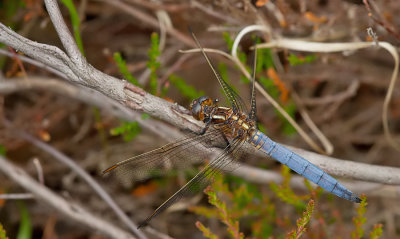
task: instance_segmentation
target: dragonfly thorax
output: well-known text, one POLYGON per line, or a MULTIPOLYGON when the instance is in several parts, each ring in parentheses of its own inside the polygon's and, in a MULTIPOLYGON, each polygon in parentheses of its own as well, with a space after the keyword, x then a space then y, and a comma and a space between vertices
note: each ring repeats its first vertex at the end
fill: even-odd
POLYGON ((229 138, 241 138, 245 140, 251 137, 251 136, 256 129, 255 122, 249 119, 247 115, 241 112, 235 112, 232 108, 222 107, 216 107, 211 117, 211 121, 215 128, 220 128, 225 134, 229 138))
POLYGON ((206 123, 212 123, 214 127, 219 128, 230 138, 241 137, 246 135, 250 136, 255 129, 255 125, 246 115, 241 112, 235 112, 232 108, 217 106, 218 100, 213 100, 207 96, 203 96, 193 101, 190 107, 193 117, 206 123))

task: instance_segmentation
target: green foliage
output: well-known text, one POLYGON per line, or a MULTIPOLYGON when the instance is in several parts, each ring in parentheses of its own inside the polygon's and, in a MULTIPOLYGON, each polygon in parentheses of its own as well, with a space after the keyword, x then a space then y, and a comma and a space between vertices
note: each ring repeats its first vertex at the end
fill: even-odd
POLYGON ((122 73, 123 77, 127 80, 132 84, 137 85, 135 86, 140 86, 140 85, 138 81, 129 71, 126 65, 126 61, 124 60, 119 52, 115 52, 113 56, 113 57, 116 62, 120 72, 122 73))
MULTIPOLYGON (((110 134, 114 136, 121 135, 123 136, 124 141, 128 142, 129 141, 133 140, 141 131, 141 129, 138 122, 123 122, 121 126, 117 127, 114 128, 110 130, 110 134)), ((116 62, 120 72, 123 74, 124 78, 130 82, 132 84, 137 85, 135 86, 140 86, 139 82, 138 81, 129 71, 126 64, 125 60, 124 60, 119 52, 115 52, 113 56, 113 57, 116 62)), ((150 116, 146 114, 142 114, 142 119, 146 119, 150 116)))
POLYGON ((257 126, 258 130, 259 130, 263 133, 266 134, 267 133, 267 129, 266 129, 265 125, 264 125, 259 122, 257 122, 257 126))
POLYGON ((364 231, 362 227, 363 223, 364 225, 366 221, 366 219, 364 216, 366 209, 367 204, 365 195, 364 195, 360 197, 362 200, 357 209, 357 216, 353 218, 353 222, 355 226, 355 231, 351 233, 351 235, 352 239, 357 239, 362 238, 363 234, 364 236, 364 231))
MULTIPOLYGON (((85 55, 84 50, 83 44, 80 32, 80 21, 78 13, 72 0, 61 0, 62 3, 66 6, 68 10, 70 15, 73 32, 76 43, 82 55, 85 55)), ((97 129, 99 133, 102 144, 104 148, 107 146, 107 141, 106 134, 101 122, 101 117, 99 109, 93 107, 93 111, 95 119, 97 125, 97 129)))
POLYGON ((0 145, 0 155, 5 156, 6 156, 6 148, 2 145, 0 145))
POLYGON ((260 76, 259 78, 258 76, 258 81, 263 87, 274 99, 278 99, 279 97, 279 91, 275 86, 272 80, 272 79, 264 77, 265 76, 260 76))
MULTIPOLYGON (((274 69, 275 67, 271 51, 270 49, 258 49, 257 54, 257 58, 256 73, 263 74, 269 70, 267 69, 274 69)), ((284 84, 281 82, 274 82, 274 80, 263 76, 259 76, 258 80, 264 88, 274 99, 278 100, 280 95, 283 94, 282 90, 286 90, 284 84)), ((283 131, 284 135, 293 135, 296 131, 292 125, 286 121, 286 120, 279 112, 275 110, 278 116, 282 123, 283 131)), ((296 107, 294 103, 290 100, 287 102, 280 101, 283 105, 283 109, 293 118, 296 111, 296 107)), ((256 41, 259 43, 259 40, 256 41)))
POLYGON ((288 58, 289 63, 291 66, 302 65, 300 64, 310 63, 316 60, 318 58, 314 55, 308 55, 304 57, 299 57, 294 54, 291 53, 288 58))
POLYGON ((247 220, 244 222, 249 225, 254 226, 253 235, 257 237, 267 237, 272 235, 273 227, 270 226, 275 220, 275 206, 270 203, 269 199, 260 193, 255 185, 250 184, 239 177, 229 176, 224 178, 220 175, 215 175, 212 187, 212 191, 207 194, 212 197, 213 204, 216 208, 200 207, 194 207, 190 209, 198 214, 211 218, 217 217, 227 226, 226 222, 229 221, 232 228, 238 228, 229 232, 231 237, 235 238, 243 236, 239 231, 238 219, 250 215, 261 219, 259 221, 247 220), (223 198, 227 200, 222 206, 220 200, 218 204, 213 201, 219 201, 214 197, 218 198, 215 192, 217 192, 223 198), (233 184, 232 191, 228 186, 229 184, 233 184), (221 219, 221 210, 225 216, 225 217, 221 219), (234 237, 232 231, 235 231, 234 237), (229 212, 226 214, 223 212, 229 212))
MULTIPOLYGON (((228 32, 224 32, 223 34, 223 38, 225 41, 230 52, 232 49, 234 41, 231 37, 229 33, 228 32)), ((238 49, 237 55, 240 61, 245 64, 247 60, 247 58, 246 54, 238 49)))
POLYGON ((6 0, 4 1, 0 1, 0 14, 3 24, 13 27, 14 24, 12 23, 13 19, 12 19, 15 15, 18 9, 26 7, 25 6, 25 2, 21 0, 6 0))
POLYGON ((228 32, 223 32, 223 36, 222 34, 224 40, 226 43, 229 50, 230 51, 231 51, 234 43, 234 40, 233 40, 228 32))
POLYGON ((122 135, 125 142, 126 140, 126 142, 130 141, 138 135, 141 131, 141 129, 138 122, 134 121, 136 122, 123 122, 121 126, 111 129, 110 133, 114 136, 122 135))
MULTIPOLYGON (((256 73, 262 73, 274 68, 274 65, 270 49, 258 49, 257 60, 256 73)), ((263 77, 265 76, 261 76, 257 79, 263 87, 274 99, 279 100, 280 95, 283 94, 281 87, 285 87, 282 82, 274 82, 274 79, 263 77)), ((283 131, 284 134, 289 136, 295 134, 296 132, 295 128, 276 110, 275 111, 279 118, 282 123, 283 131)), ((297 110, 295 105, 290 99, 286 102, 281 101, 283 109, 293 118, 297 110)))
POLYGON ((149 88, 150 86, 150 91, 153 95, 157 93, 157 88, 158 84, 157 79, 158 78, 156 72, 160 65, 158 58, 161 53, 159 49, 159 38, 158 34, 154 32, 154 33, 151 34, 151 46, 148 52, 149 60, 147 63, 147 67, 151 70, 149 88))
POLYGON ((80 21, 78 13, 72 0, 61 0, 61 1, 67 8, 70 14, 73 31, 75 39, 76 42, 79 48, 81 53, 84 55, 84 51, 83 44, 80 33, 80 21))
MULTIPOLYGON (((258 79, 258 80, 265 90, 275 99, 279 99, 280 92, 279 90, 274 83, 272 79, 261 76, 258 79)), ((287 121, 276 109, 275 111, 279 119, 281 120, 284 134, 289 136, 294 134, 296 133, 296 129, 289 123, 287 121)), ((284 109, 293 119, 297 110, 297 109, 295 105, 292 101, 289 101, 281 107, 284 109)))
POLYGON ((283 181, 281 185, 277 185, 276 183, 270 183, 270 187, 281 200, 289 204, 294 206, 299 210, 304 210, 306 207, 306 203, 302 200, 307 200, 309 199, 309 195, 304 196, 300 196, 296 195, 289 185, 291 177, 290 170, 287 166, 283 165, 282 165, 281 169, 281 173, 283 178, 283 181))
POLYGON ((142 113, 141 117, 144 121, 145 120, 151 117, 149 116, 151 115, 144 113, 142 113))
POLYGON ((169 89, 169 86, 168 82, 161 87, 160 97, 165 97, 165 96, 167 93, 169 89))
MULTIPOLYGON (((287 121, 281 114, 278 114, 278 116, 283 123, 283 133, 288 136, 293 135, 296 133, 296 129, 289 123, 287 121)), ((291 101, 284 105, 283 104, 283 108, 286 112, 291 118, 295 118, 295 114, 297 111, 296 105, 295 105, 293 101, 291 101)))
POLYGON ((102 121, 100 111, 98 108, 94 107, 92 107, 92 109, 94 117, 96 124, 96 128, 99 134, 99 135, 103 148, 107 149, 107 137, 102 121))
POLYGON ((211 232, 211 230, 203 225, 201 222, 197 221, 196 224, 195 224, 198 229, 202 232, 203 232, 203 236, 207 238, 214 239, 218 239, 218 236, 211 232))
POLYGON ((382 233, 382 229, 383 225, 381 224, 375 224, 374 227, 374 229, 370 232, 369 237, 370 235, 370 239, 377 239, 381 237, 382 233))
MULTIPOLYGON (((354 239, 362 239, 365 232, 363 228, 362 228, 365 223, 366 223, 367 219, 364 215, 365 215, 366 211, 366 206, 368 205, 366 196, 364 194, 360 197, 362 201, 361 202, 356 210, 357 212, 357 216, 353 218, 353 222, 355 226, 354 230, 351 234, 351 238, 354 239)), ((377 239, 381 237, 382 233, 382 229, 383 225, 381 224, 375 224, 373 229, 372 230, 369 235, 371 239, 377 239)))
POLYGON ((265 70, 269 68, 273 68, 274 66, 273 58, 270 49, 258 49, 257 52, 257 60, 256 73, 261 73, 265 71, 265 70))
MULTIPOLYGON (((226 225, 229 216, 230 225, 235 228, 236 236, 243 236, 241 233, 237 234, 239 231, 238 219, 245 217, 244 226, 251 227, 251 232, 254 238, 268 238, 274 235, 274 230, 277 230, 277 216, 275 205, 271 201, 268 196, 261 194, 256 186, 247 182, 239 177, 229 176, 224 178, 219 174, 214 177, 212 185, 212 191, 207 193, 212 198, 211 203, 216 208, 198 207, 194 207, 190 209, 198 214, 211 218, 217 218, 226 225), (221 212, 228 212, 222 214, 226 215, 223 219, 221 216, 221 212), (224 198, 223 203, 220 198, 224 198), (228 187, 232 184, 232 188, 228 187), (218 192, 219 197, 215 192, 218 192)), ((229 226, 227 230, 232 238, 236 238, 232 233, 233 229, 229 232, 229 226)))
POLYGON ((203 91, 197 91, 193 86, 186 84, 186 82, 181 78, 173 74, 172 73, 169 77, 169 82, 175 87, 176 87, 181 94, 192 101, 193 100, 198 98, 205 94, 203 91))
MULTIPOLYGON (((61 0, 61 1, 67 8, 69 12, 75 40, 78 47, 83 56, 84 54, 85 56, 83 44, 80 32, 80 21, 78 13, 72 0, 61 0)), ((103 126, 99 109, 93 107, 93 111, 98 130, 103 147, 106 148, 107 144, 107 139, 105 131, 103 126)))
MULTIPOLYGON (((264 76, 266 71, 267 73, 269 69, 273 69, 275 68, 273 59, 272 54, 270 49, 257 49, 257 64, 255 67, 256 77, 261 84, 266 90, 273 98, 278 100, 281 94, 284 94, 280 90, 285 90, 283 82, 275 82, 271 79, 264 76)), ((279 112, 275 110, 278 116, 282 123, 283 131, 284 135, 292 135, 296 133, 295 129, 279 112)), ((290 100, 286 102, 281 102, 283 105, 283 109, 293 118, 296 112, 296 107, 294 103, 290 100)), ((223 33, 223 38, 227 45, 229 50, 232 50, 233 41, 228 33, 223 33)), ((238 56, 239 60, 243 63, 248 71, 251 69, 246 65, 247 59, 246 54, 238 50, 238 56)), ((226 67, 220 64, 219 71, 224 80, 228 82, 226 74, 224 74, 224 70, 226 73, 226 67)), ((245 76, 241 75, 241 82, 242 82, 247 84, 251 82, 245 76)), ((260 43, 260 38, 255 39, 257 43, 260 43)))
MULTIPOLYGON (((15 31, 16 21, 15 23, 15 18, 17 11, 21 8, 25 8, 25 2, 22 0, 2 0, 4 1, 0 1, 0 22, 1 22, 5 25, 11 29, 15 31)), ((0 69, 4 69, 3 68, 6 62, 7 57, 2 55, 1 57, 0 55, 0 69)), ((6 44, 0 43, 0 48, 6 48, 6 44)))
POLYGON ((6 232, 1 223, 0 224, 0 239, 8 239, 7 234, 6 236, 6 232))
POLYGON ((306 187, 310 193, 311 195, 309 196, 315 200, 316 200, 320 199, 324 191, 324 189, 320 187, 313 188, 313 187, 308 179, 304 178, 303 180, 306 187))
POLYGON ((20 212, 20 216, 21 218, 19 227, 16 239, 30 239, 32 236, 32 225, 28 211, 25 204, 21 201, 18 202, 18 207, 20 212))
POLYGON ((306 226, 310 220, 314 210, 314 200, 311 199, 307 205, 306 209, 303 213, 303 217, 299 218, 297 221, 297 230, 294 230, 288 234, 287 238, 292 239, 296 239, 300 238, 302 234, 306 231, 306 226))
POLYGON ((244 237, 243 233, 240 232, 239 227, 239 221, 234 219, 233 218, 230 214, 231 213, 227 210, 226 203, 220 200, 217 196, 216 192, 210 187, 210 186, 206 188, 204 192, 208 195, 208 199, 209 203, 217 208, 218 216, 221 221, 227 226, 227 230, 231 237, 237 239, 243 239, 244 237))
MULTIPOLYGON (((230 238, 244 237, 239 228, 239 222, 241 227, 241 231, 251 233, 251 238, 300 238, 306 231, 306 227, 313 216, 313 230, 307 230, 307 236, 310 238, 340 238, 340 236, 349 237, 351 236, 331 234, 337 232, 326 228, 338 229, 341 231, 349 231, 338 228, 344 225, 341 222, 343 217, 338 209, 333 205, 326 204, 322 207, 314 207, 314 202, 318 201, 323 191, 321 188, 314 189, 311 185, 308 180, 304 179, 305 185, 309 190, 309 194, 300 196, 295 194, 289 185, 290 177, 290 170, 284 165, 281 172, 283 177, 283 181, 281 185, 271 186, 275 187, 273 196, 268 195, 260 192, 257 186, 247 182, 241 178, 229 175, 224 177, 220 174, 215 175, 213 182, 209 188, 205 191, 208 196, 210 204, 215 207, 208 207, 200 206, 192 207, 191 211, 208 218, 216 218, 226 226, 226 232, 230 238), (287 215, 289 208, 297 209, 298 216, 295 214, 287 215), (275 196, 283 200, 274 200, 275 196), (337 225, 333 224, 338 221, 337 225)), ((214 238, 215 234, 202 224, 197 221, 196 225, 206 238, 214 238)), ((382 225, 379 224, 374 227, 370 234, 370 238, 377 239, 382 235, 382 225)), ((365 204, 362 203, 357 211, 358 218, 363 217, 365 210, 365 204)))

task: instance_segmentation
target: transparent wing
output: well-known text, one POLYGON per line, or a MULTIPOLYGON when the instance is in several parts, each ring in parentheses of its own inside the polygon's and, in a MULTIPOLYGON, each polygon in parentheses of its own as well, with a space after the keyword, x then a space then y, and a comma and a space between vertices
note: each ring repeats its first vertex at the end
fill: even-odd
POLYGON ((256 79, 255 78, 256 74, 257 60, 257 48, 254 49, 253 67, 253 71, 251 81, 251 101, 250 106, 249 119, 255 122, 256 120, 256 100, 255 83, 256 79))
POLYGON ((113 165, 104 171, 102 172, 105 174, 113 174, 126 183, 130 183, 134 181, 139 181, 147 178, 153 176, 163 175, 172 168, 185 168, 190 165, 211 156, 211 153, 218 148, 224 148, 228 143, 221 131, 214 128, 209 128, 204 135, 194 135, 163 146, 159 148, 131 158, 119 162, 113 165))
POLYGON ((218 172, 225 171, 225 169, 229 168, 231 169, 235 167, 235 160, 241 156, 242 152, 241 148, 245 141, 238 139, 230 143, 219 156, 214 159, 208 164, 193 178, 184 186, 173 195, 155 210, 152 214, 139 224, 139 228, 147 225, 149 221, 168 208, 173 204, 183 197, 187 197, 192 195, 198 192, 207 185, 208 185, 214 174, 218 172))
POLYGON ((191 33, 193 38, 198 46, 214 74, 219 83, 223 90, 234 111, 237 112, 248 112, 243 100, 242 99, 229 85, 220 75, 214 66, 206 53, 203 48, 200 44, 197 38, 191 30, 190 31, 191 33))

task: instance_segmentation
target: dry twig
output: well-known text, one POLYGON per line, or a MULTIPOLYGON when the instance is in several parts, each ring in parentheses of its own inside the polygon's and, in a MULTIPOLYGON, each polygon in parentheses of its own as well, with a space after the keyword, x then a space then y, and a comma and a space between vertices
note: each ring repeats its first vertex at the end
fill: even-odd
MULTIPOLYGON (((83 169, 79 165, 75 163, 75 161, 68 157, 49 145, 39 140, 25 132, 17 129, 12 130, 20 137, 28 141, 37 147, 50 154, 56 159, 63 164, 67 166, 85 181, 112 209, 125 225, 135 234, 142 239, 147 238, 142 232, 138 230, 136 225, 130 220, 122 210, 115 202, 109 194, 83 169)), ((9 128, 11 124, 7 122, 6 124, 9 128)))
POLYGON ((97 216, 93 215, 77 204, 68 201, 59 196, 43 185, 39 184, 23 170, 20 168, 10 163, 7 159, 0 155, 0 171, 14 181, 23 187, 27 191, 31 192, 35 196, 37 200, 45 203, 51 206, 56 210, 67 216, 77 222, 87 226, 111 238, 120 239, 128 239, 134 238, 130 234, 122 230, 97 216))

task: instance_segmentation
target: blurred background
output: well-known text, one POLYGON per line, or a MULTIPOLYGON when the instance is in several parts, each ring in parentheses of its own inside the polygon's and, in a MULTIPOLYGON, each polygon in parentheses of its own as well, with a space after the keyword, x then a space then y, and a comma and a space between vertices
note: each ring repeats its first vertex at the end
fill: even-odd
MULTIPOLYGON (((341 0, 285 1, 251 0, 196 1, 94 0, 70 1, 64 0, 59 2, 63 16, 89 63, 104 73, 127 80, 153 94, 187 108, 192 100, 202 95, 220 99, 222 106, 226 103, 216 80, 201 53, 184 54, 178 51, 196 48, 188 30, 190 26, 203 46, 230 53, 235 38, 242 28, 256 24, 265 26, 271 33, 257 32, 245 35, 238 48, 239 59, 251 72, 253 52, 249 49, 257 41, 261 43, 282 37, 321 42, 387 41, 397 47, 400 40, 400 5, 395 1, 359 1, 341 0), (369 26, 375 34, 367 34, 369 26)), ((76 202, 94 214, 124 228, 110 209, 77 174, 16 134, 15 129, 22 130, 69 156, 100 183, 134 222, 142 220, 190 179, 201 166, 197 164, 189 171, 172 170, 167 176, 150 177, 138 183, 127 183, 116 177, 103 177, 101 172, 114 163, 164 145, 167 141, 143 128, 136 122, 124 122, 107 111, 86 104, 77 97, 66 96, 44 88, 20 91, 0 96, 0 113, 11 125, 0 125, 0 153, 35 177, 39 174, 33 159, 40 160, 44 185, 68 200, 76 202)), ((356 205, 311 187, 304 181, 302 187, 290 187, 291 173, 275 161, 250 155, 244 157, 245 163, 280 173, 285 180, 279 183, 268 182, 256 184, 228 174, 218 177, 206 194, 200 192, 191 199, 181 201, 152 221, 151 228, 162 234, 150 233, 149 238, 159 238, 167 235, 174 238, 202 238, 206 235, 224 238, 287 238, 292 231, 303 232, 301 221, 308 225, 302 238, 380 238, 400 238, 400 208, 398 187, 379 184, 363 188, 353 182, 350 189, 366 193, 368 205, 356 205), (235 229, 242 234, 234 236, 235 229), (312 213, 310 221, 306 215, 312 213)), ((262 86, 313 139, 317 140, 305 123, 300 111, 305 111, 334 147, 333 157, 341 159, 383 166, 400 167, 399 152, 385 140, 382 124, 382 110, 394 64, 391 55, 379 48, 339 53, 308 53, 278 49, 260 49, 255 77, 262 86)), ((36 199, 8 200, 0 199, 0 222, 10 238, 106 238, 65 216, 36 199)), ((28 39, 63 48, 42 0, 2 0, 0 4, 0 21, 28 39)), ((275 141, 307 150, 313 150, 265 98, 258 94, 257 100, 259 128, 275 141)), ((0 64, 2 81, 13 81, 21 78, 48 79, 57 77, 42 67, 24 62, 19 59, 23 54, 1 44, 0 64), (11 53, 12 57, 6 56, 4 52, 11 53)), ((249 99, 250 83, 234 63, 221 55, 210 53, 209 56, 224 79, 228 81, 247 103, 249 99)), ((391 132, 399 140, 400 124, 400 91, 396 85, 388 112, 391 132)), ((0 193, 26 193, 21 187, 0 172, 0 193)), ((151 116, 142 114, 144 121, 151 116)))

